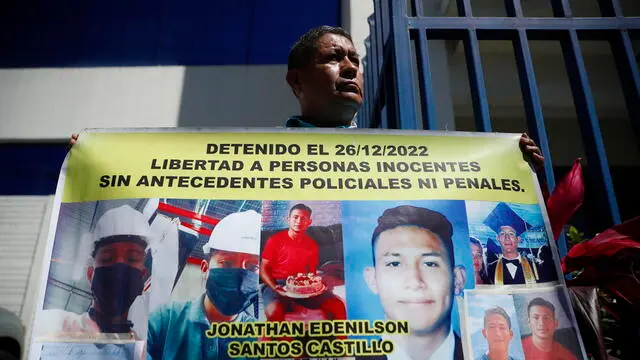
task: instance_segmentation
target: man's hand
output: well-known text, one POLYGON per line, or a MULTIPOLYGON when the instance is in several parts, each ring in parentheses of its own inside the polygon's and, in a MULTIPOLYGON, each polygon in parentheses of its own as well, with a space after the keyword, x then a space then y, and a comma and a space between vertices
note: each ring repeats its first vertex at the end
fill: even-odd
POLYGON ((72 148, 72 146, 76 144, 77 140, 78 140, 79 134, 75 133, 70 136, 69 141, 67 148, 67 152, 68 151, 72 148))
POLYGON ((274 289, 279 295, 285 296, 287 292, 286 291, 283 286, 279 285, 276 285, 274 289))
POLYGON ((544 166, 544 158, 540 150, 537 146, 534 140, 530 138, 526 132, 521 135, 519 144, 525 160, 529 161, 534 167, 536 171, 544 166))

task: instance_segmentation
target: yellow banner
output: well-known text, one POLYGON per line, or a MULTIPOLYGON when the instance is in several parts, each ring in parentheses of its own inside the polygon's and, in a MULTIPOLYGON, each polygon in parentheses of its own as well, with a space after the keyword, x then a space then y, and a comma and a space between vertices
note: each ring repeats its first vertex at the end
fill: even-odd
POLYGON ((368 131, 348 130, 344 132, 298 131, 287 130, 279 132, 224 131, 220 132, 84 132, 69 154, 62 201, 71 202, 150 197, 194 199, 211 198, 223 200, 245 199, 266 200, 375 200, 432 199, 506 201, 533 204, 538 202, 532 170, 524 160, 518 145, 520 134, 489 134, 410 132, 379 133, 368 131))

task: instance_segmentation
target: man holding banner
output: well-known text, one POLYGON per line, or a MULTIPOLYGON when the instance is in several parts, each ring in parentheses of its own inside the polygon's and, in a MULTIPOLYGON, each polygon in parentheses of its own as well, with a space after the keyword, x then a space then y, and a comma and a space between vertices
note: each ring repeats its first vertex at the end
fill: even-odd
POLYGON ((396 346, 394 352, 387 357, 391 360, 400 359, 463 359, 461 340, 453 331, 451 320, 451 312, 454 302, 454 294, 461 291, 455 287, 464 283, 457 279, 458 273, 454 271, 454 261, 453 228, 451 222, 441 213, 425 208, 404 205, 387 209, 379 219, 372 236, 373 266, 365 269, 365 279, 371 291, 378 295, 387 320, 405 320, 409 322, 410 336, 389 336, 396 346))
MULTIPOLYGON (((356 50, 350 34, 341 27, 322 26, 311 29, 301 36, 293 46, 288 58, 288 69, 286 80, 300 105, 300 115, 290 117, 286 123, 286 127, 322 127, 357 128, 355 118, 359 109, 363 102, 364 86, 364 79, 359 55, 356 50)), ((524 156, 537 169, 542 167, 544 158, 536 144, 527 134, 523 132, 519 145, 524 156)))
POLYGON ((222 219, 215 227, 208 241, 203 247, 203 253, 209 258, 202 261, 202 270, 206 272, 206 290, 204 294, 190 301, 170 303, 160 307, 150 315, 147 346, 148 355, 152 359, 228 359, 227 344, 234 339, 209 338, 206 334, 214 322, 252 322, 257 319, 244 311, 257 301, 258 272, 260 240, 260 215, 252 210, 230 214, 222 219))
MULTIPOLYGON (((350 34, 341 27, 321 26, 310 30, 301 36, 293 46, 288 57, 288 68, 286 80, 300 105, 300 115, 290 117, 286 122, 285 127, 332 128, 357 128, 355 118, 363 102, 364 86, 364 79, 360 61, 360 56, 357 52, 350 34)), ((527 133, 522 133, 519 144, 523 155, 537 170, 543 166, 544 158, 534 140, 529 137, 527 133)), ((69 145, 73 146, 78 140, 78 134, 71 134, 69 145)))

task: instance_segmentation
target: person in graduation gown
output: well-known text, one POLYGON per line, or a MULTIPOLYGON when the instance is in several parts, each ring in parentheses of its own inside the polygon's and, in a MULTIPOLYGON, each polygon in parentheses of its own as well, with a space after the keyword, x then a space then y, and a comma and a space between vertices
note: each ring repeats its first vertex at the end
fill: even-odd
POLYGON ((501 201, 496 207, 485 219, 484 224, 494 230, 497 235, 497 240, 501 248, 501 253, 497 254, 499 258, 489 264, 488 269, 489 280, 496 285, 527 284, 533 284, 539 281, 538 269, 535 262, 530 261, 519 253, 518 248, 521 241, 521 234, 528 230, 531 226, 506 204, 501 201))

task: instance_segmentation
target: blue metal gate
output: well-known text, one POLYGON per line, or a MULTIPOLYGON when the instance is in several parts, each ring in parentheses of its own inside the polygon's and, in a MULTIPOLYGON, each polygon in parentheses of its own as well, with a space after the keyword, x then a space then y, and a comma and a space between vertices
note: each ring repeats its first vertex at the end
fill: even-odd
MULTIPOLYGON (((374 0, 375 12, 369 19, 370 37, 366 42, 367 52, 365 59, 366 99, 360 120, 362 127, 414 129, 437 129, 434 105, 434 89, 431 77, 428 40, 458 40, 464 44, 470 88, 477 131, 492 132, 478 40, 510 40, 513 44, 529 132, 539 146, 545 158, 545 173, 548 190, 553 189, 555 183, 551 157, 529 44, 529 40, 551 40, 560 42, 588 161, 601 194, 599 200, 607 224, 612 225, 621 222, 601 133, 579 40, 604 40, 610 43, 628 110, 637 138, 640 139, 640 75, 630 40, 640 39, 640 18, 624 17, 618 0, 597 0, 602 17, 594 18, 573 17, 568 0, 551 0, 553 17, 543 18, 524 17, 520 0, 505 0, 506 17, 473 17, 470 0, 457 0, 458 17, 424 17, 422 0, 374 0), (414 84, 417 80, 420 94, 414 94, 414 84), (416 45, 415 57, 411 51, 412 41, 416 45), (411 72, 414 64, 417 68, 417 77, 411 72)), ((560 252, 566 253, 566 244, 561 241, 560 252)))

